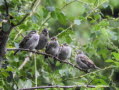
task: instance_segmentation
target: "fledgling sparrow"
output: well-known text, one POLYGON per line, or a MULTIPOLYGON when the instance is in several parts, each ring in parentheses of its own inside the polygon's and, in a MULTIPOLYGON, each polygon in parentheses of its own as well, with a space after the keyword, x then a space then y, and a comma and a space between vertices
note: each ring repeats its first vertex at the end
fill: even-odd
MULTIPOLYGON (((59 49, 59 43, 56 37, 52 37, 51 40, 52 41, 49 41, 46 47, 45 53, 46 52, 48 54, 52 55, 53 56, 57 56, 59 49)), ((47 56, 46 55, 46 57, 47 57, 47 56)))
MULTIPOLYGON (((29 35, 26 35, 20 43, 19 46, 19 48, 26 49, 30 49, 31 50, 35 49, 38 44, 39 39, 39 35, 38 35, 37 31, 33 30, 34 31, 31 31, 27 34, 29 35)), ((21 50, 16 50, 18 51, 15 51, 14 55, 19 51, 21 50)))
POLYGON ((65 60, 71 57, 71 53, 72 51, 71 47, 67 44, 66 43, 62 45, 61 44, 58 54, 58 58, 61 60, 65 60))
POLYGON ((43 29, 43 30, 39 36, 40 36, 40 38, 38 44, 36 48, 36 50, 40 50, 46 47, 47 43, 48 43, 49 35, 49 31, 47 29, 43 29))
POLYGON ((100 68, 96 66, 93 61, 88 58, 83 52, 84 51, 79 50, 77 55, 76 56, 76 62, 81 69, 86 70, 94 69, 98 69, 100 68))

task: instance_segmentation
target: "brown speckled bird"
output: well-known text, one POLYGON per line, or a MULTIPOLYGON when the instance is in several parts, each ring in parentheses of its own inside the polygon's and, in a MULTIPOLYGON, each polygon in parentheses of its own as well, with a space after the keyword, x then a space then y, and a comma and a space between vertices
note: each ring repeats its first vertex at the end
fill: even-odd
MULTIPOLYGON (((56 37, 52 37, 51 40, 52 41, 49 41, 46 47, 45 53, 46 52, 48 54, 50 54, 54 56, 57 56, 59 49, 59 43, 56 37)), ((47 56, 46 57, 47 59, 47 56)))
POLYGON ((77 55, 76 58, 76 62, 81 69, 86 70, 94 69, 98 69, 100 68, 96 66, 93 61, 88 58, 81 50, 79 50, 77 55))
MULTIPOLYGON (((30 31, 27 36, 25 36, 21 42, 20 41, 19 48, 25 49, 30 49, 31 50, 35 49, 38 44, 39 39, 39 35, 38 35, 37 31, 33 30, 34 31, 30 31)), ((14 55, 19 51, 21 50, 17 50, 14 54, 14 55)))
POLYGON ((67 44, 66 43, 62 45, 61 44, 58 54, 58 58, 61 60, 65 60, 70 58, 71 56, 71 51, 72 51, 71 47, 67 44))
POLYGON ((48 42, 49 34, 48 30, 46 28, 44 29, 43 30, 39 36, 40 36, 39 42, 36 48, 36 50, 40 50, 46 47, 46 46, 48 42))

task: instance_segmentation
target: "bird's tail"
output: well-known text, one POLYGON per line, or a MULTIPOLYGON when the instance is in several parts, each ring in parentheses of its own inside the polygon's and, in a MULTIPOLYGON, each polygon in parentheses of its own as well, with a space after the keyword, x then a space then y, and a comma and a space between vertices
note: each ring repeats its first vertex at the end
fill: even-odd
POLYGON ((17 50, 14 52, 14 56, 15 55, 21 50, 17 50))

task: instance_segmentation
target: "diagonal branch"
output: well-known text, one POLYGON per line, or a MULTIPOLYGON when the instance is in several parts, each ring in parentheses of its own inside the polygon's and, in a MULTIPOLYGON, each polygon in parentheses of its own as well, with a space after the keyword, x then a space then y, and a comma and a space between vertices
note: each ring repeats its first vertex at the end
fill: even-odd
MULTIPOLYGON (((26 13, 24 17, 16 24, 13 26, 15 27, 23 23, 27 17, 32 13, 29 12, 27 13, 26 13)), ((33 6, 34 7, 36 2, 38 1, 36 0, 34 0, 30 8, 30 10, 33 10, 33 6)), ((35 6, 35 8, 36 8, 36 7, 35 6)))
POLYGON ((69 65, 82 71, 87 72, 76 65, 73 64, 67 60, 61 60, 56 57, 53 56, 49 54, 43 53, 45 52, 34 51, 26 49, 22 49, 10 48, 12 49, 7 49, 7 51, 16 51, 17 50, 30 52, 37 54, 40 54, 45 56, 46 55, 50 57, 52 57, 56 59, 58 61, 62 63, 68 64, 69 65))
POLYGON ((13 26, 15 27, 23 23, 25 20, 30 14, 28 13, 15 25, 13 26))
POLYGON ((53 86, 41 86, 28 88, 23 88, 19 90, 30 90, 39 89, 52 88, 79 88, 81 87, 94 88, 98 87, 103 88, 108 88, 110 86, 104 85, 78 85, 68 86, 64 86, 57 85, 53 86))
POLYGON ((9 15, 8 4, 6 0, 4 0, 5 4, 6 11, 7 17, 9 15))
POLYGON ((92 74, 100 72, 108 69, 118 67, 116 66, 111 65, 109 66, 104 68, 91 72, 87 73, 77 77, 66 79, 62 81, 64 81, 76 79, 82 78, 83 77, 88 76, 92 74))
MULTIPOLYGON (((38 29, 40 30, 44 24, 50 20, 51 18, 51 14, 50 16, 48 15, 45 20, 41 23, 41 27, 38 29)), ((79 0, 74 0, 66 4, 61 8, 59 9, 62 10, 69 5, 79 0)))

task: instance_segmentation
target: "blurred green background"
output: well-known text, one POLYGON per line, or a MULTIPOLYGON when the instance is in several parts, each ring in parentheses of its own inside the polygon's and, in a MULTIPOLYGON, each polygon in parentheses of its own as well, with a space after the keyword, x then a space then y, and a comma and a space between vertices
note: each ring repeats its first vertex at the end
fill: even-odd
MULTIPOLYGON (((111 90, 119 89, 119 51, 119 0, 41 0, 40 4, 37 7, 37 4, 40 0, 37 0, 35 10, 22 24, 13 29, 9 37, 7 48, 13 48, 18 47, 18 44, 23 38, 21 34, 26 35, 27 32, 31 30, 37 30, 41 32, 43 28, 47 28, 50 32, 50 37, 57 36, 60 44, 64 43, 68 43, 73 49, 72 56, 69 61, 75 64, 75 60, 76 50, 80 49, 84 51, 89 58, 93 60, 96 65, 102 69, 96 72, 87 74, 74 68, 69 65, 58 62, 54 63, 53 59, 50 58, 46 61, 42 55, 38 55, 32 56, 26 65, 20 70, 18 70, 19 66, 21 65, 25 58, 30 53, 25 52, 21 52, 14 56, 12 51, 7 53, 6 57, 7 57, 9 65, 8 64, 7 69, 0 69, 0 88, 4 88, 4 90, 20 88, 32 87, 35 86, 35 78, 37 77, 37 86, 44 85, 83 85, 87 84, 96 85, 109 85, 109 88, 105 89, 99 87, 93 90, 108 90, 113 89, 111 90), (11 80, 8 79, 9 74, 8 71, 16 72, 16 76, 11 80), (36 57, 37 65, 34 64, 34 60, 36 57), (55 64, 55 67, 52 67, 52 64, 55 64), (33 68, 37 66, 37 70, 33 68), (37 73, 36 75, 35 77, 35 73, 37 73)), ((14 24, 21 20, 26 13, 31 11, 30 7, 33 1, 34 0, 7 0, 9 7, 9 14, 14 18, 10 21, 14 24)), ((4 1, 0 0, 0 17, 1 19, 5 18, 4 13, 5 15, 4 1)), ((92 90, 94 89, 79 88, 82 90, 92 90)), ((0 26, 3 24, 0 22, 0 26)), ((55 90, 54 88, 50 90, 55 90)))

